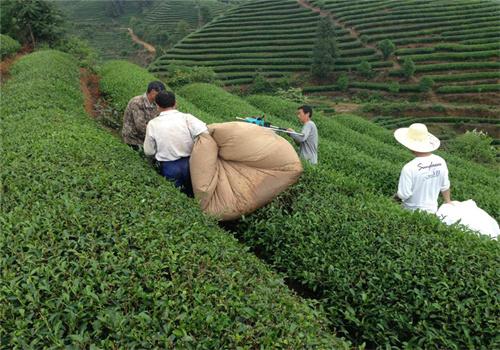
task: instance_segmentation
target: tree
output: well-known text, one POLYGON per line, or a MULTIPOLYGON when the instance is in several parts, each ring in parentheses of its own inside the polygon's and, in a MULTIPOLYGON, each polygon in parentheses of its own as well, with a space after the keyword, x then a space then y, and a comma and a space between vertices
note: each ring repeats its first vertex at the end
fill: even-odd
POLYGON ((254 77, 253 81, 249 89, 251 93, 260 93, 269 92, 272 90, 272 86, 271 82, 267 80, 263 73, 259 70, 254 77))
POLYGON ((400 86, 398 82, 394 82, 394 81, 390 83, 389 84, 389 92, 394 93, 398 93, 400 89, 400 86))
POLYGON ((427 92, 431 90, 434 84, 434 82, 432 78, 425 76, 420 80, 419 85, 419 90, 422 92, 427 92))
POLYGON ((413 61, 411 58, 407 58, 404 60, 403 67, 403 72, 404 76, 408 79, 414 75, 416 69, 413 61))
POLYGON ((346 73, 342 73, 337 80, 337 85, 341 92, 342 91, 347 91, 347 90, 349 86, 349 79, 346 73))
POLYGON ((180 20, 176 25, 174 32, 170 37, 170 43, 172 46, 174 45, 185 37, 189 34, 191 30, 188 22, 184 20, 180 20))
POLYGON ((373 76, 373 71, 372 66, 368 61, 364 60, 357 66, 357 68, 358 72, 363 76, 369 78, 373 76))
POLYGON ((311 72, 314 77, 318 79, 325 79, 333 71, 334 67, 335 61, 338 56, 334 27, 333 23, 330 17, 322 17, 318 25, 316 42, 313 51, 313 60, 311 68, 311 72))
POLYGON ((379 42, 378 45, 379 50, 381 51, 383 55, 385 60, 387 60, 391 54, 395 51, 396 46, 395 45, 391 40, 387 39, 386 39, 379 42))
POLYGON ((43 0, 2 0, 1 5, 1 31, 10 35, 22 43, 30 43, 34 48, 38 42, 44 41, 51 44, 56 42, 63 37, 64 32, 63 27, 63 17, 59 10, 55 7, 53 3, 43 0))
POLYGON ((201 5, 200 8, 200 17, 203 24, 206 24, 210 22, 213 18, 213 16, 212 11, 210 7, 206 5, 201 5))
POLYGON ((125 3, 124 5, 124 0, 112 0, 107 2, 106 3, 106 14, 111 17, 115 18, 119 17, 125 13, 124 9, 125 3))

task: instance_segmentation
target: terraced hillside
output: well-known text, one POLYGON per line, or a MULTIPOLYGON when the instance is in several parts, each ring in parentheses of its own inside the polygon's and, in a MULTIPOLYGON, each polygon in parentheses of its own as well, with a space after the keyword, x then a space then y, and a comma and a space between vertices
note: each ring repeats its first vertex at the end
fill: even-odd
MULTIPOLYGON (((352 69, 363 60, 370 62, 373 68, 386 73, 378 79, 378 85, 354 82, 353 87, 357 89, 389 91, 389 82, 401 80, 401 65, 407 57, 416 63, 416 78, 428 75, 434 80, 436 93, 444 95, 453 95, 459 93, 495 93, 500 91, 498 68, 499 68, 500 8, 497 1, 485 0, 473 1, 406 1, 364 0, 355 2, 346 0, 306 1, 284 0, 256 0, 239 7, 186 38, 151 66, 151 71, 161 73, 168 64, 174 60, 180 64, 212 66, 226 84, 240 84, 250 82, 258 69, 269 77, 278 77, 288 72, 303 72, 309 69, 317 22, 321 4, 321 14, 333 16, 337 30, 337 38, 341 52, 335 68, 340 71, 352 69), (375 44, 384 39, 391 39, 396 45, 395 58, 384 61, 375 44)), ((419 92, 418 85, 400 84, 399 92, 419 92)))
MULTIPOLYGON (((307 71, 311 62, 311 53, 316 33, 316 25, 320 15, 304 7, 294 0, 275 1, 271 0, 257 0, 245 4, 216 19, 201 30, 187 37, 166 54, 151 65, 150 71, 161 73, 171 61, 185 65, 199 65, 213 67, 225 84, 238 84, 251 82, 257 70, 261 70, 266 77, 280 77, 286 73, 307 71)), ((364 47, 362 43, 347 30, 337 27, 338 42, 343 54, 337 63, 338 70, 348 70, 365 59, 377 67, 392 66, 392 63, 384 62, 379 54, 374 49, 364 47)))
MULTIPOLYGON (((51 50, 37 52, 18 61, 12 69, 11 78, 3 87, 2 111, 5 115, 5 152, 0 169, 3 182, 3 228, 0 238, 0 294, 5 330, 0 339, 9 348, 36 347, 214 349, 262 348, 297 349, 397 348, 490 349, 498 348, 499 306, 497 287, 500 282, 498 241, 459 228, 446 226, 431 214, 405 211, 391 199, 401 166, 411 158, 387 130, 350 114, 331 119, 319 113, 314 117, 320 133, 320 165, 313 167, 306 166, 301 180, 264 208, 234 224, 234 232, 224 231, 214 220, 202 214, 195 201, 188 199, 162 178, 137 153, 101 128, 84 113, 78 61, 68 55, 51 50), (304 300, 288 290, 283 281, 283 271, 294 286, 317 301, 304 300), (331 332, 347 337, 352 346, 331 332), (247 250, 258 250, 262 260, 247 250)), ((276 124, 297 128, 296 104, 273 96, 254 95, 243 99, 215 85, 194 83, 177 90, 179 110, 192 113, 208 123, 234 120, 235 116, 265 114, 276 124)), ((495 171, 440 151, 449 164, 454 199, 472 198, 498 220, 499 216, 499 179, 495 171)), ((130 97, 142 92, 147 83, 157 78, 142 68, 125 61, 110 61, 99 68, 101 90, 116 108, 123 111, 130 97)))
MULTIPOLYGON (((338 23, 349 28, 369 44, 374 44, 384 39, 391 39, 396 46, 395 57, 398 63, 402 64, 409 57, 416 63, 416 77, 428 76, 436 82, 435 91, 440 94, 495 92, 500 91, 499 77, 500 58, 500 6, 498 1, 483 0, 479 1, 448 0, 434 1, 427 0, 397 1, 366 0, 353 2, 345 0, 328 0, 324 1, 312 0, 313 5, 324 4, 323 9, 327 10, 338 23)), ((401 69, 391 69, 390 76, 402 76, 401 69)))
POLYGON ((111 12, 110 1, 90 0, 73 0, 71 1, 54 1, 66 16, 69 28, 69 32, 85 39, 94 47, 103 59, 121 58, 125 58, 133 60, 139 53, 142 49, 134 46, 126 29, 130 18, 142 13, 142 1, 136 0, 127 1, 123 2, 123 13, 119 16, 114 17, 111 12))
POLYGON ((208 8, 212 16, 217 16, 223 13, 228 7, 228 5, 216 0, 204 0, 200 1, 190 0, 157 0, 152 8, 148 12, 145 17, 145 22, 148 24, 154 24, 161 25, 167 29, 173 29, 178 22, 182 20, 186 21, 193 29, 197 28, 202 22, 202 18, 200 18, 200 8, 204 6, 208 8))

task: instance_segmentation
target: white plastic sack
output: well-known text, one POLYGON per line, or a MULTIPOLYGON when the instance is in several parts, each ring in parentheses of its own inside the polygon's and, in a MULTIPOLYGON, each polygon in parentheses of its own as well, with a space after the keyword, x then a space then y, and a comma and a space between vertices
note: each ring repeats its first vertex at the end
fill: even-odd
POLYGON ((436 214, 442 221, 448 225, 454 224, 458 222, 463 225, 474 231, 479 231, 481 234, 490 236, 492 238, 497 238, 500 233, 500 229, 498 223, 486 212, 477 206, 473 200, 468 200, 463 202, 454 201, 452 204, 445 204, 441 205, 436 214))

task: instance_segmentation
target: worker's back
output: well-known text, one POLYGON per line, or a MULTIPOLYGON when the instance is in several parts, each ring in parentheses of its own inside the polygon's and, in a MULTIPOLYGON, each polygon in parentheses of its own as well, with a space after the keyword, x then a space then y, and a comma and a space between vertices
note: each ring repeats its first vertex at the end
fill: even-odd
POLYGON ((428 156, 415 158, 404 166, 402 171, 398 188, 398 197, 403 198, 403 205, 408 209, 414 210, 419 209, 434 213, 437 211, 438 205, 437 200, 440 192, 448 189, 450 185, 448 177, 448 169, 445 160, 437 155, 432 154, 428 156))

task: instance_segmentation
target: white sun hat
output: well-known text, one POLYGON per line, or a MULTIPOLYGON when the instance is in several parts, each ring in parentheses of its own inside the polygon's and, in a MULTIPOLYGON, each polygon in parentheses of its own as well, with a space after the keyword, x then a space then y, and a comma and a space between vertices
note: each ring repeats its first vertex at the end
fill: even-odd
POLYGON ((428 132, 427 128, 424 124, 418 123, 414 123, 408 128, 399 128, 394 132, 394 136, 397 141, 409 149, 413 151, 425 153, 434 151, 439 148, 440 144, 440 140, 436 137, 428 132))

